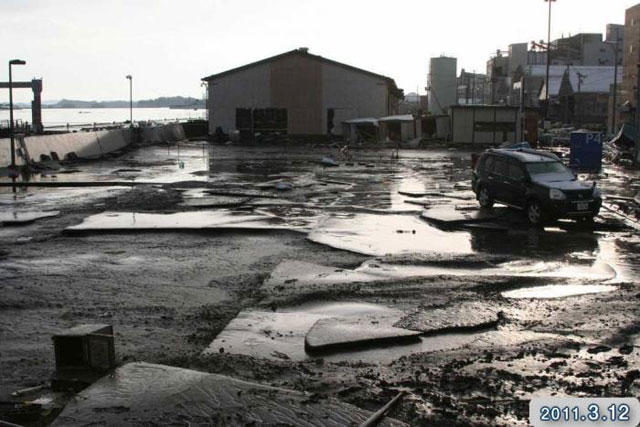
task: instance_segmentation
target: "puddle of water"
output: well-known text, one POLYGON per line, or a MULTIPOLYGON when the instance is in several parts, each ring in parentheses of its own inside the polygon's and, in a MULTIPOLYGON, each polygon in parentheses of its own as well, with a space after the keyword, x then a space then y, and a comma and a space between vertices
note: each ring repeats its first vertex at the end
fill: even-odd
POLYGON ((58 216, 61 213, 58 211, 30 212, 20 211, 0 211, 0 224, 9 225, 13 223, 19 224, 22 223, 26 223, 35 221, 39 219, 58 216))
POLYGON ((526 288, 503 292, 502 296, 506 298, 519 299, 551 299, 598 293, 611 292, 617 290, 617 287, 609 285, 578 285, 568 284, 566 285, 553 285, 537 287, 526 288))
POLYGON ((291 225, 279 218, 259 215, 251 215, 229 211, 218 210, 220 211, 208 211, 186 212, 167 214, 131 213, 106 212, 85 218, 81 224, 66 228, 65 231, 78 232, 116 230, 182 230, 219 229, 225 228, 240 229, 285 229, 302 230, 301 225, 291 225))
POLYGON ((339 249, 347 250, 367 255, 380 256, 391 254, 426 253, 452 253, 465 254, 472 253, 470 234, 466 232, 446 232, 439 230, 412 216, 400 215, 389 215, 357 214, 349 218, 340 218, 332 217, 322 222, 308 237, 311 241, 339 249))
POLYGON ((567 278, 601 280, 610 280, 616 278, 616 272, 609 264, 602 262, 596 262, 591 265, 574 265, 558 262, 548 262, 536 260, 523 260, 499 264, 493 268, 460 268, 424 265, 400 265, 380 263, 373 261, 366 262, 354 271, 375 276, 390 278, 400 278, 443 275, 458 276, 490 276, 567 278))

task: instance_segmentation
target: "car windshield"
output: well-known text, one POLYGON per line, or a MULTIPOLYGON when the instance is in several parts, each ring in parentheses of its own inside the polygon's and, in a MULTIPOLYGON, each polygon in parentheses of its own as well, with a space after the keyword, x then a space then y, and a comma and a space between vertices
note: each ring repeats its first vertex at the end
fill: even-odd
POLYGON ((560 162, 555 161, 553 162, 538 162, 525 164, 532 180, 537 181, 545 181, 549 182, 560 181, 567 181, 574 180, 575 178, 571 171, 566 166, 560 162))

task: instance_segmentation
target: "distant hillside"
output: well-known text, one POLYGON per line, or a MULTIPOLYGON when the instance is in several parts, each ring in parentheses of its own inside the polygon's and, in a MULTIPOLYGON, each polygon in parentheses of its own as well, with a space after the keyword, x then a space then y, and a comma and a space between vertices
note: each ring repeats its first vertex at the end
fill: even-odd
MULTIPOLYGON (((190 97, 174 96, 176 97, 163 97, 147 100, 134 101, 133 106, 137 108, 156 108, 182 106, 196 107, 200 106, 204 106, 204 101, 190 97)), ((63 99, 54 103, 44 105, 44 108, 124 108, 129 107, 129 101, 123 101, 119 100, 113 101, 87 101, 63 99)))

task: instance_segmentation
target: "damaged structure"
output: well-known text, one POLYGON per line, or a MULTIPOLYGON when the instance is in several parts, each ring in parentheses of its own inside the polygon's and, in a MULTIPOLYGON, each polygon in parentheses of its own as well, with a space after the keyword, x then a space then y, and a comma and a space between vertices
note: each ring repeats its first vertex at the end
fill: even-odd
POLYGON ((279 55, 203 78, 208 87, 209 133, 213 134, 218 127, 224 132, 239 131, 242 137, 252 137, 257 134, 302 135, 341 135, 343 122, 360 117, 380 117, 396 114, 401 92, 391 78, 308 53, 308 48, 300 48, 279 55))

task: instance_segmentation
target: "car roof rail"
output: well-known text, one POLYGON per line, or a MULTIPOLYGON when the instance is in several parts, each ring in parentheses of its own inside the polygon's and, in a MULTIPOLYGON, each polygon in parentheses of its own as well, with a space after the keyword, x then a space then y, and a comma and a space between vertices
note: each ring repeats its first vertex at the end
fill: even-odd
POLYGON ((517 151, 530 154, 538 155, 552 159, 560 161, 560 158, 555 154, 551 152, 547 151, 532 149, 523 148, 521 149, 515 150, 517 151))

